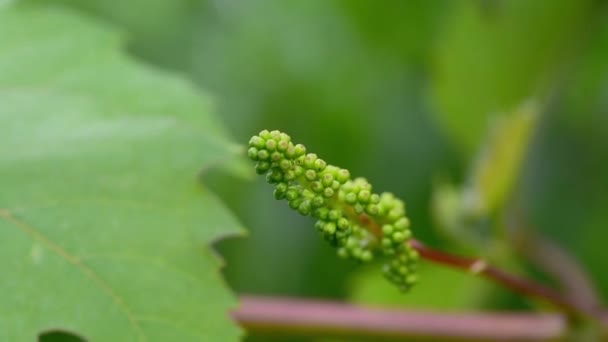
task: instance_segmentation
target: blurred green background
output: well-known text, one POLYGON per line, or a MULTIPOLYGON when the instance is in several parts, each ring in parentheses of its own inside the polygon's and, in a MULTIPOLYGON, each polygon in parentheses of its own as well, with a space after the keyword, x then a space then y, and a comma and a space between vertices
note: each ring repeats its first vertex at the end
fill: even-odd
MULTIPOLYGON (((123 2, 69 0, 57 1, 118 25, 131 34, 127 45, 132 54, 149 64, 177 71, 213 95, 217 112, 236 140, 244 143, 263 128, 283 130, 331 163, 348 168, 354 175, 367 177, 378 191, 392 191, 406 201, 414 235, 428 244, 465 253, 479 253, 517 271, 543 277, 510 242, 509 237, 529 228, 553 240, 578 259, 590 274, 600 293, 608 293, 608 256, 605 246, 608 236, 608 16, 606 2, 586 0, 368 1, 363 0, 257 1, 215 0, 135 0, 123 2)), ((250 180, 213 174, 213 185, 250 231, 248 238, 223 241, 217 246, 228 263, 224 271, 228 284, 239 293, 330 298, 372 304, 432 309, 521 308, 535 305, 471 277, 423 263, 420 286, 404 296, 383 281, 378 264, 363 268, 337 258, 313 230, 311 219, 301 217, 271 197, 271 187, 251 172, 250 180)))

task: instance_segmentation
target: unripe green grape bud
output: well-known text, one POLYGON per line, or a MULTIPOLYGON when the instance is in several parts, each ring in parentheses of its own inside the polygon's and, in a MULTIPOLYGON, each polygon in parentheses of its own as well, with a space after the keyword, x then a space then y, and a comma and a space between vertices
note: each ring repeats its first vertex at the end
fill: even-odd
POLYGON ((258 149, 262 149, 265 148, 265 140, 259 136, 254 136, 250 139, 249 143, 249 147, 254 147, 258 149))
POLYGON ((344 169, 340 169, 337 173, 336 176, 336 180, 341 183, 343 184, 350 179, 350 173, 348 170, 344 169))
POLYGON ((248 156, 251 160, 257 161, 258 159, 257 152, 258 154, 258 149, 254 147, 250 147, 247 152, 248 156))
POLYGON ((380 201, 380 196, 377 194, 372 194, 370 197, 370 203, 374 204, 378 204, 380 201))
POLYGON ((315 154, 313 153, 309 153, 304 157, 303 162, 303 166, 307 169, 313 169, 314 167, 314 163, 317 159, 319 157, 315 154))
POLYGON ((286 171, 291 169, 291 165, 292 166, 290 161, 286 159, 282 159, 279 163, 279 166, 281 170, 286 171))
POLYGON ((410 287, 418 282, 418 277, 414 274, 409 274, 405 279, 406 285, 407 283, 410 287))
POLYGON ((315 195, 311 190, 305 188, 301 190, 301 196, 308 199, 312 199, 315 195))
POLYGON ((290 208, 294 209, 294 210, 298 208, 303 201, 301 198, 297 198, 291 201, 288 201, 290 208))
POLYGON ((345 245, 350 251, 358 246, 358 242, 356 238, 351 236, 351 237, 348 238, 345 245))
POLYGON ((386 236, 387 236, 391 235, 394 231, 394 227, 392 225, 386 224, 382 226, 382 233, 386 236))
POLYGON ((277 140, 279 140, 281 136, 281 132, 278 130, 272 130, 270 133, 271 138, 277 140))
POLYGON ((271 161, 277 163, 282 160, 283 160, 283 155, 279 152, 276 151, 271 153, 270 158, 271 161))
POLYGON ((360 214, 362 214, 364 211, 364 207, 359 203, 355 203, 357 204, 354 204, 353 208, 355 212, 355 213, 360 214))
POLYGON ((325 201, 323 197, 321 196, 316 196, 312 199, 311 204, 312 206, 316 208, 323 206, 325 203, 325 201))
POLYGON ((273 193, 274 198, 277 200, 281 200, 285 198, 285 192, 278 191, 276 188, 273 193))
POLYGON ((339 181, 334 180, 332 183, 331 188, 332 190, 337 191, 339 190, 341 185, 339 181))
POLYGON ((327 222, 324 226, 324 231, 328 234, 334 234, 336 231, 336 227, 335 223, 331 222, 327 222))
POLYGON ((263 161, 258 161, 260 162, 256 163, 255 169, 257 174, 263 174, 269 170, 271 166, 269 162, 263 161))
POLYGON ((304 174, 305 178, 309 181, 315 181, 317 178, 317 173, 313 170, 309 169, 307 170, 306 170, 304 174))
POLYGON ((369 202, 371 194, 369 190, 363 189, 358 194, 358 201, 361 203, 367 204, 369 202))
POLYGON ((272 140, 267 140, 265 145, 267 150, 270 152, 272 152, 276 150, 277 146, 277 142, 275 140, 271 139, 272 140))
POLYGON ((325 196, 327 198, 331 198, 334 194, 334 190, 330 188, 325 188, 323 191, 323 196, 325 196))
POLYGON ((281 131, 279 139, 282 141, 284 141, 288 143, 291 141, 291 137, 287 134, 282 132, 281 131))
POLYGON ((350 192, 345 195, 344 200, 346 203, 351 204, 351 205, 356 203, 357 197, 356 193, 350 192))
POLYGON ((386 248, 389 247, 391 247, 393 243, 391 239, 387 237, 383 237, 381 241, 382 246, 386 248))
POLYGON ((291 145, 289 145, 285 151, 284 154, 288 159, 295 159, 296 157, 295 147, 291 145))
POLYGON ((277 144, 277 151, 284 153, 287 151, 290 146, 290 144, 288 141, 284 140, 280 140, 277 144))
POLYGON ((303 167, 299 166, 295 166, 294 168, 295 176, 298 177, 302 176, 303 175, 305 171, 303 167))
POLYGON ((289 202, 293 201, 298 198, 300 197, 300 195, 298 191, 294 189, 289 189, 286 193, 286 198, 289 202))
POLYGON ((311 204, 309 200, 303 200, 298 207, 298 211, 300 214, 305 216, 310 214, 311 208, 311 204))
POLYGON ((283 179, 286 181, 291 181, 295 179, 296 177, 295 172, 291 170, 286 170, 288 171, 284 172, 283 179))
POLYGON ((405 233, 404 235, 404 232, 401 232, 397 231, 399 232, 394 232, 392 235, 392 240, 397 243, 400 243, 405 241, 407 237, 405 233))
POLYGON ((265 139, 270 139, 271 137, 270 132, 267 130, 266 129, 262 130, 259 134, 259 136, 265 139))
POLYGON ((400 218, 405 214, 403 210, 400 208, 395 208, 388 213, 387 218, 387 219, 391 221, 395 221, 400 218))
POLYGON ((315 211, 315 216, 320 219, 325 220, 327 220, 329 211, 327 208, 320 208, 315 211))
POLYGON ((310 186, 311 190, 315 192, 316 193, 322 193, 324 189, 323 185, 319 182, 317 181, 313 181, 310 186))
POLYGON ((301 144, 298 144, 294 146, 294 153, 296 158, 297 158, 304 155, 306 153, 306 149, 305 146, 301 144))
POLYGON ((319 158, 320 159, 316 159, 314 163, 314 167, 317 172, 321 172, 326 168, 327 164, 324 160, 319 158))
POLYGON ((374 216, 378 215, 379 211, 378 206, 374 204, 368 204, 365 209, 366 213, 372 216, 374 216))
POLYGON ((269 159, 270 155, 268 151, 263 149, 258 151, 258 159, 264 161, 269 159))
POLYGON ((332 183, 333 185, 334 178, 331 174, 327 173, 324 173, 321 180, 322 184, 326 187, 331 187, 332 183))
POLYGON ((342 217, 338 219, 337 224, 338 229, 342 230, 346 230, 350 227, 350 223, 349 222, 346 218, 342 217))
POLYGON ((341 216, 341 212, 339 210, 333 209, 329 211, 329 220, 334 221, 338 220, 341 216))
POLYGON ((282 181, 283 175, 275 170, 273 170, 266 175, 266 178, 267 182, 272 184, 277 183, 282 181))
POLYGON ((408 228, 410 224, 409 219, 408 221, 407 217, 401 217, 394 223, 395 227, 400 230, 404 230, 408 228))

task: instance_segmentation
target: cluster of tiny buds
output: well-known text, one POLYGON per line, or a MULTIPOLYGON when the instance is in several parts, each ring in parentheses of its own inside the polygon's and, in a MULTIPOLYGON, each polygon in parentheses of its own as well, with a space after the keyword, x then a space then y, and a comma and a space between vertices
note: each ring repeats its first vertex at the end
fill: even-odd
POLYGON ((258 174, 265 175, 268 182, 275 185, 274 196, 277 200, 285 199, 291 208, 306 216, 311 216, 317 219, 315 226, 328 242, 337 249, 339 256, 366 262, 373 260, 375 255, 379 253, 392 258, 384 267, 385 276, 403 290, 408 290, 416 281, 415 270, 418 257, 417 252, 404 243, 410 238, 409 221, 405 215, 405 204, 391 193, 373 194, 371 184, 362 177, 351 180, 350 171, 326 163, 314 153, 307 153, 306 147, 301 144, 293 144, 289 135, 278 131, 264 130, 249 140, 248 157, 256 162, 255 170, 258 174))

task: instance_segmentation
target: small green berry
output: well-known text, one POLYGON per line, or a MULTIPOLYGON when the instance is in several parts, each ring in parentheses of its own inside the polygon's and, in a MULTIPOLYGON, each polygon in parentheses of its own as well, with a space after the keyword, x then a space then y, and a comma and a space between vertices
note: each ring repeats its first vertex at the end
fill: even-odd
POLYGON ((267 140, 265 145, 267 150, 271 152, 275 151, 277 147, 277 143, 276 141, 271 139, 272 140, 267 140))
POLYGON ((346 194, 344 198, 345 202, 352 205, 353 204, 355 204, 357 199, 357 195, 355 193, 349 192, 351 193, 346 194))
POLYGON ((258 159, 263 161, 269 159, 270 155, 268 151, 263 149, 258 151, 258 159))
POLYGON ((314 167, 317 172, 321 172, 326 168, 327 164, 324 160, 320 159, 316 159, 314 163, 314 167))
POLYGON ((323 191, 323 195, 327 198, 331 198, 335 194, 333 189, 329 188, 325 188, 323 191))
POLYGON ((258 159, 258 155, 257 157, 258 151, 259 150, 255 147, 250 147, 247 153, 249 158, 255 161, 259 160, 258 159))
POLYGON ((294 146, 294 154, 296 158, 302 156, 306 153, 306 149, 304 145, 300 144, 298 144, 294 146))
POLYGON ((305 216, 310 214, 311 208, 311 202, 307 200, 303 201, 302 202, 298 207, 298 211, 300 214, 305 216))
POLYGON ((341 169, 337 172, 336 177, 337 181, 338 181, 343 184, 350 178, 350 173, 348 170, 344 169, 341 169))
POLYGON ((254 136, 250 139, 249 144, 249 146, 252 147, 259 149, 265 148, 265 140, 259 136, 254 136))
POLYGON ((317 174, 314 170, 310 169, 308 169, 304 174, 305 178, 309 181, 313 181, 317 179, 317 174))
POLYGON ((256 173, 260 174, 264 174, 265 173, 269 170, 271 166, 269 162, 263 161, 258 161, 260 162, 256 163, 256 168, 255 166, 256 173))
POLYGON ((394 227, 392 225, 386 224, 382 226, 382 233, 386 236, 388 236, 392 234, 394 230, 394 227))

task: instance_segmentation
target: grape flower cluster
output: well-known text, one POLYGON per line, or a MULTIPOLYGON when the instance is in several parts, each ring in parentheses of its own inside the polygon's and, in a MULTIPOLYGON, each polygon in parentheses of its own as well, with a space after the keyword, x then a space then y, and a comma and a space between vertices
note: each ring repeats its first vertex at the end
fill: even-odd
POLYGON ((402 290, 407 290, 417 281, 416 272, 418 253, 406 243, 411 236, 404 202, 387 192, 380 194, 373 193, 371 184, 364 178, 351 179, 350 171, 336 166, 330 165, 313 153, 307 153, 306 147, 301 144, 293 144, 289 135, 276 130, 272 131, 264 130, 249 140, 248 157, 256 162, 255 169, 258 174, 265 175, 268 182, 275 185, 274 196, 277 200, 286 200, 291 208, 306 216, 311 216, 317 219, 315 227, 330 244, 337 248, 337 253, 340 257, 353 259, 363 262, 370 262, 379 255, 389 257, 383 269, 385 276, 402 290))

